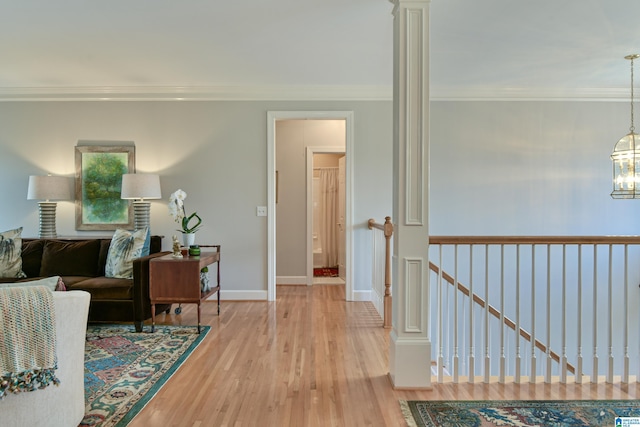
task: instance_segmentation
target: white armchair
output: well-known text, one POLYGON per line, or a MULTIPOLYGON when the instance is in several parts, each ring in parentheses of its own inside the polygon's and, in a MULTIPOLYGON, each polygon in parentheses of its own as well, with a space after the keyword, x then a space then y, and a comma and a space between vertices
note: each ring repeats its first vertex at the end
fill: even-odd
POLYGON ((1 426, 16 427, 28 426, 37 427, 77 427, 84 415, 85 406, 84 397, 84 352, 90 293, 83 291, 71 291, 67 292, 54 292, 54 300, 56 320, 56 325, 58 368, 56 374, 60 381, 60 386, 51 385, 41 390, 16 394, 8 394, 0 403, 0 422, 1 426))

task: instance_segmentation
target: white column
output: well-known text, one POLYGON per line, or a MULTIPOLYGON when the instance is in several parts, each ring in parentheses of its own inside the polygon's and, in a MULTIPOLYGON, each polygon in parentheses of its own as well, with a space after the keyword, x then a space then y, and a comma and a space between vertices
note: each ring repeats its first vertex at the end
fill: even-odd
POLYGON ((429 0, 392 0, 394 21, 394 186, 393 217, 395 224, 393 259, 393 318, 390 345, 390 376, 395 388, 429 388, 431 384, 431 349, 428 306, 428 196, 429 80, 429 0))

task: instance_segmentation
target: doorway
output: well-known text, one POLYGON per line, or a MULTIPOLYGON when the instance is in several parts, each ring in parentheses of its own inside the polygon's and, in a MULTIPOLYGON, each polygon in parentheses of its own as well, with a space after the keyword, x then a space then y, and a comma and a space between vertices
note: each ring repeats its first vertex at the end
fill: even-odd
MULTIPOLYGON (((269 301, 275 301, 276 297, 276 197, 277 193, 276 164, 276 122, 280 120, 343 120, 345 124, 345 145, 342 149, 345 154, 344 177, 345 183, 344 190, 345 194, 344 221, 344 270, 346 299, 351 302, 354 298, 353 291, 352 245, 353 227, 352 215, 353 155, 353 112, 349 111, 295 112, 288 112, 267 112, 267 129, 268 133, 267 142, 267 211, 268 215, 267 240, 268 244, 267 257, 267 292, 269 301)), ((313 276, 313 260, 307 259, 307 280, 311 280, 313 276)), ((312 249, 308 248, 307 253, 307 258, 312 257, 312 249)), ((309 236, 311 225, 307 224, 309 236)))
POLYGON ((344 145, 333 147, 307 147, 307 274, 307 285, 318 284, 344 284, 346 280, 345 222, 346 212, 345 195, 346 191, 346 157, 344 145))

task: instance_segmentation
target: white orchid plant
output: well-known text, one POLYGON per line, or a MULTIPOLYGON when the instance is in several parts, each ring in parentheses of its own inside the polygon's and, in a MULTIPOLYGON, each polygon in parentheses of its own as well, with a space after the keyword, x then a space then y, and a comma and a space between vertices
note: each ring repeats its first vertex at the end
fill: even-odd
POLYGON ((181 225, 181 230, 177 230, 183 233, 195 233, 201 226, 202 220, 195 212, 188 216, 186 214, 184 201, 188 194, 179 188, 178 190, 171 194, 168 206, 170 215, 173 217, 175 222, 181 225), (191 224, 193 220, 198 221, 192 226, 191 224))

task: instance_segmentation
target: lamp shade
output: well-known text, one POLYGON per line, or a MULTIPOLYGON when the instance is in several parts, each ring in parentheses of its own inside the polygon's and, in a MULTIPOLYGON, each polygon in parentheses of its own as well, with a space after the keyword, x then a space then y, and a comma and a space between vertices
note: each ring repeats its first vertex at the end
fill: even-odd
POLYGON ((121 197, 123 199, 161 199, 161 191, 159 175, 153 174, 125 174, 122 176, 121 197))
POLYGON ((67 200, 71 199, 70 182, 69 178, 60 176, 46 175, 48 176, 30 176, 29 179, 27 200, 67 200))

